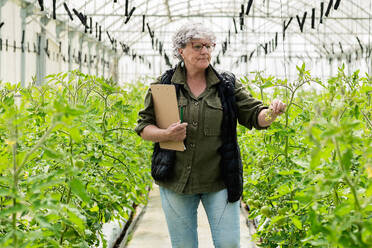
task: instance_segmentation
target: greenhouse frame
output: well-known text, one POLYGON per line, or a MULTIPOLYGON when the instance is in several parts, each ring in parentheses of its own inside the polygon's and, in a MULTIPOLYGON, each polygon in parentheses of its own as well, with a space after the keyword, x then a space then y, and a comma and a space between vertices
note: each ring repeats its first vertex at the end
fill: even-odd
POLYGON ((0 248, 74 247, 125 248, 189 248, 239 248, 365 248, 372 246, 372 0, 136 0, 0 0, 0 248))
POLYGON ((112 77, 120 81, 132 80, 140 76, 156 76, 163 70, 176 63, 171 52, 171 38, 177 27, 188 21, 200 22, 210 27, 217 34, 217 48, 214 52, 214 63, 241 76, 249 71, 268 70, 275 76, 293 78, 295 73, 294 66, 305 62, 316 75, 323 78, 335 74, 338 66, 344 64, 350 72, 357 68, 364 72, 371 72, 371 2, 361 0, 339 1, 315 1, 311 3, 306 1, 272 0, 250 2, 238 1, 121 1, 42 1, 42 6, 36 1, 23 1, 1 0, 1 18, 3 25, 1 31, 2 48, 0 74, 2 80, 26 83, 36 74, 39 82, 43 76, 63 70, 79 69, 83 72, 112 77), (84 14, 81 21, 76 13, 84 14))

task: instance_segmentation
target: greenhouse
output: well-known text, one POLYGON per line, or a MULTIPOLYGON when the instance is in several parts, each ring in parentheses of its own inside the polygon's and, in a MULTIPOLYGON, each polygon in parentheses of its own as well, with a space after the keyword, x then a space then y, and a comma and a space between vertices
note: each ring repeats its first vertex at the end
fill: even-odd
POLYGON ((372 248, 372 0, 247 0, 211 1, 139 0, 0 0, 0 247, 127 247, 131 248, 196 247, 283 247, 372 248))

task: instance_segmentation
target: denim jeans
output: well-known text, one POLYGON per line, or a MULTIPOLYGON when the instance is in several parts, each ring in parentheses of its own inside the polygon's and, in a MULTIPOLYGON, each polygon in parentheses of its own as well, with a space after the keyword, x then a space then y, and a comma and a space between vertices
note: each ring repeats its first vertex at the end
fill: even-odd
POLYGON ((164 211, 173 248, 198 248, 197 219, 197 210, 200 200, 201 200, 207 215, 212 235, 213 243, 216 248, 240 248, 240 238, 239 201, 232 203, 227 202, 227 189, 216 192, 189 195, 187 194, 179 194, 173 191, 160 186, 160 193, 163 211, 164 211))

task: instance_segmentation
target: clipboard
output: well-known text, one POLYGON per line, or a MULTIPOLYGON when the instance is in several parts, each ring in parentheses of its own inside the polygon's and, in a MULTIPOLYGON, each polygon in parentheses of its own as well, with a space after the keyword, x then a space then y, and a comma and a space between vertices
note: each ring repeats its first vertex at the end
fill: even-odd
MULTIPOLYGON (((180 121, 176 92, 174 85, 164 84, 154 84, 150 86, 153 100, 157 126, 160 128, 165 129, 169 127, 173 123, 180 121)), ((181 140, 180 142, 174 141, 169 141, 165 142, 160 142, 160 148, 167 149, 179 151, 184 151, 185 149, 184 143, 181 140)))

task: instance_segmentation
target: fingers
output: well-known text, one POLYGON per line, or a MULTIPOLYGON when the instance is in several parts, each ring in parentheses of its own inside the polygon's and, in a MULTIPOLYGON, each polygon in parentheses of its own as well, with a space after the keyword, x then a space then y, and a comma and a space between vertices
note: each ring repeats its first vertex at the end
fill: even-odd
POLYGON ((175 127, 179 126, 186 127, 187 125, 187 123, 185 122, 181 123, 180 121, 177 122, 172 124, 168 127, 175 127))
POLYGON ((188 124, 186 123, 182 123, 178 122, 172 124, 168 127, 168 131, 169 135, 168 136, 170 140, 177 141, 183 141, 186 137, 186 128, 188 124))
POLYGON ((275 101, 274 99, 270 105, 270 109, 272 109, 274 114, 279 115, 284 113, 286 108, 286 104, 281 101, 277 99, 275 99, 275 101))
POLYGON ((177 131, 180 130, 186 130, 187 124, 188 123, 181 123, 177 122, 179 123, 172 124, 172 128, 177 131))
POLYGON ((188 124, 189 123, 184 122, 182 123, 179 124, 179 126, 183 127, 181 128, 186 128, 188 124))

